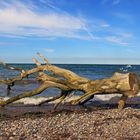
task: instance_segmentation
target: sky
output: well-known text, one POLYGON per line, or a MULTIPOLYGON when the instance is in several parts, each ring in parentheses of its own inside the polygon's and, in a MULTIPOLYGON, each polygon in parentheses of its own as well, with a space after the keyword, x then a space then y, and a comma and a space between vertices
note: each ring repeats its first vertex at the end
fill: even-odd
POLYGON ((89 64, 140 64, 140 4, 140 0, 0 0, 0 61, 3 61, 7 63, 32 63, 32 57, 37 57, 36 53, 39 52, 43 54, 51 63, 64 63, 89 64))

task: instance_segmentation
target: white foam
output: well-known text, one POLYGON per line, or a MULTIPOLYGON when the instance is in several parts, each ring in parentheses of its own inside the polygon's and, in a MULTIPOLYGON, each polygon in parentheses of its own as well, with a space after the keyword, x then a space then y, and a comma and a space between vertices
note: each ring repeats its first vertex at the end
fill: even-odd
MULTIPOLYGON (((53 98, 51 97, 25 97, 27 98, 23 98, 17 101, 13 102, 15 105, 15 103, 19 103, 27 105, 34 104, 32 105, 37 105, 44 101, 53 98)), ((72 96, 74 97, 66 98, 67 99, 63 102, 69 102, 74 99, 76 99, 80 96, 72 96)), ((11 97, 0 97, 0 101, 3 100, 1 101, 6 100, 7 100, 11 97)), ((49 103, 56 103, 59 101, 57 100, 55 101, 49 103)))
MULTIPOLYGON (((37 105, 42 102, 51 98, 53 97, 27 97, 25 98, 24 98, 14 102, 15 103, 19 103, 27 105, 30 104, 37 105)), ((94 97, 93 100, 100 101, 108 101, 112 98, 115 97, 119 97, 120 99, 121 95, 122 94, 107 94, 105 95, 95 95, 95 99, 94 97)), ((75 95, 71 96, 70 98, 66 98, 63 103, 66 102, 70 102, 70 101, 78 98, 81 96, 75 95)), ((0 97, 0 100, 7 100, 11 97, 0 97)), ((57 100, 55 101, 49 103, 56 103, 59 101, 57 100)), ((140 93, 136 96, 139 96, 140 99, 140 93)))
POLYGON ((121 95, 119 94, 109 94, 107 95, 96 95, 95 94, 96 100, 107 101, 114 97, 121 97, 121 95))

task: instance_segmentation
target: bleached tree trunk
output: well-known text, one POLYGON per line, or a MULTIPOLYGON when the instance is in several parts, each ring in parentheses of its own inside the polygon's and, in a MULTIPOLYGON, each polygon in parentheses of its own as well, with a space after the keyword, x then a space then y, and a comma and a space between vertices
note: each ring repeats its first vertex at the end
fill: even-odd
POLYGON ((62 91, 60 95, 48 100, 42 102, 42 103, 49 102, 54 100, 58 100, 58 102, 55 106, 55 108, 70 94, 74 91, 82 91, 83 95, 77 99, 72 101, 71 104, 74 105, 80 104, 84 103, 92 98, 96 94, 114 94, 118 93, 123 95, 118 103, 118 108, 121 109, 123 108, 128 97, 133 97, 138 93, 139 89, 139 79, 137 74, 133 73, 128 73, 124 74, 120 73, 115 73, 112 77, 98 80, 91 80, 80 76, 72 72, 72 71, 60 68, 54 65, 49 64, 46 58, 44 58, 41 54, 37 54, 44 60, 45 64, 46 65, 41 65, 41 64, 37 59, 33 58, 33 60, 36 64, 37 67, 26 71, 22 70, 20 75, 17 77, 13 79, 5 80, 0 80, 0 83, 4 83, 8 85, 13 85, 17 81, 19 81, 31 74, 36 73, 38 73, 38 76, 36 80, 40 81, 42 84, 36 89, 30 92, 26 92, 11 98, 5 101, 0 101, 0 105, 3 106, 13 102, 22 98, 33 96, 39 94, 43 91, 50 87, 55 87, 61 89, 62 91), (47 70, 50 74, 43 73, 47 70))

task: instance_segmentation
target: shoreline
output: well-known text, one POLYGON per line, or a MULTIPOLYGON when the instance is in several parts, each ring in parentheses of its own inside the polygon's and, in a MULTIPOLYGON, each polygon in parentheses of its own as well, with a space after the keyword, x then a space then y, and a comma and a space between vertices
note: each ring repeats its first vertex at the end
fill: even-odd
POLYGON ((92 106, 88 108, 82 108, 78 106, 73 107, 69 106, 61 106, 56 110, 51 110, 51 105, 45 105, 40 107, 34 106, 18 106, 18 107, 14 105, 2 110, 7 110, 12 116, 8 116, 8 114, 2 114, 1 108, 0 123, 0 139, 12 139, 10 140, 19 139, 25 139, 46 140, 44 139, 52 140, 59 139, 68 140, 66 139, 73 140, 85 140, 116 139, 118 140, 123 139, 136 139, 136 140, 140 139, 140 105, 128 105, 121 111, 117 111, 116 104, 108 105, 102 105, 96 106, 92 106), (18 108, 18 110, 14 110, 14 107, 18 108), (15 114, 20 112, 22 114, 15 114), (11 112, 9 112, 10 110, 11 108, 11 112))
MULTIPOLYGON (((55 111, 53 108, 54 103, 45 104, 40 106, 33 104, 28 104, 18 103, 10 104, 7 106, 0 108, 0 139, 8 139, 13 140, 18 139, 22 139, 29 140, 27 139, 42 140, 68 140, 66 139, 73 140, 90 140, 113 139, 119 140, 126 139, 133 139, 140 140, 140 104, 139 100, 134 100, 138 102, 128 102, 123 110, 119 111, 117 109, 117 102, 112 100, 110 101, 103 101, 101 102, 97 101, 87 102, 86 107, 78 106, 73 106, 67 103, 60 105, 55 111)), ((136 99, 138 98, 133 98, 136 99)))
MULTIPOLYGON (((36 97, 29 97, 21 99, 8 105, 4 107, 0 107, 0 115, 3 116, 3 115, 6 116, 6 115, 10 117, 11 116, 19 116, 29 113, 33 113, 33 114, 37 112, 44 113, 59 111, 67 110, 68 111, 73 111, 71 112, 78 110, 78 111, 82 111, 86 109, 92 110, 92 111, 96 110, 113 109, 117 109, 118 103, 118 102, 120 98, 119 96, 115 96, 113 97, 109 100, 106 99, 108 98, 104 98, 104 100, 100 100, 99 98, 94 100, 94 99, 87 102, 84 106, 76 105, 77 106, 72 105, 69 103, 71 100, 79 98, 79 96, 73 96, 69 98, 68 98, 60 104, 56 110, 54 110, 54 104, 57 103, 58 100, 48 103, 42 104, 44 105, 39 105, 39 103, 45 100, 52 98, 53 97, 38 97, 34 96, 36 97)), ((125 108, 140 109, 140 96, 135 96, 137 97, 129 98, 126 103, 125 108)), ((9 97, 0 98, 0 100, 7 100, 9 97)), ((101 98, 104 95, 100 95, 101 98)))
MULTIPOLYGON (((119 100, 121 96, 121 94, 103 94, 101 95, 95 95, 95 97, 89 101, 88 100, 87 104, 93 102, 91 103, 97 102, 102 104, 113 103, 117 103, 119 100)), ((16 101, 11 104, 16 104, 31 105, 38 105, 40 102, 53 98, 53 96, 34 96, 30 97, 26 97, 16 101)), ((128 98, 126 102, 126 103, 131 104, 140 104, 140 92, 139 94, 131 98, 128 98)), ((82 95, 72 95, 74 96, 69 96, 61 103, 63 104, 67 103, 73 100, 77 99, 82 95)), ((6 100, 12 97, 4 96, 2 97, 0 97, 0 101, 6 100)), ((56 101, 49 102, 48 104, 52 104, 57 103, 58 100, 54 100, 56 101)))
MULTIPOLYGON (((0 107, 0 118, 3 119, 18 117, 18 118, 23 117, 29 114, 30 117, 30 115, 43 114, 52 114, 52 115, 59 112, 61 113, 66 112, 76 113, 79 112, 95 112, 100 110, 101 111, 113 110, 118 112, 122 112, 117 110, 117 103, 110 104, 106 103, 101 104, 97 103, 92 103, 84 106, 77 105, 75 106, 68 104, 59 105, 57 109, 54 109, 54 104, 47 104, 39 106, 35 105, 31 105, 15 104, 9 105, 4 107, 0 107)), ((136 110, 140 111, 140 104, 126 104, 124 109, 121 111, 129 109, 132 110, 136 110)))

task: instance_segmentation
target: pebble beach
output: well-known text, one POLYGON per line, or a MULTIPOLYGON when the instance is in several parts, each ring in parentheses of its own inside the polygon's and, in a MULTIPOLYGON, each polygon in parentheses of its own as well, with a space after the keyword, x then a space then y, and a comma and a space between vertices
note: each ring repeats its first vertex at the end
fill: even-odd
POLYGON ((120 140, 127 139, 134 140, 132 139, 139 140, 140 138, 140 105, 127 105, 126 108, 121 111, 116 110, 116 105, 111 105, 113 106, 108 105, 104 106, 105 105, 86 107, 88 108, 79 107, 61 106, 56 110, 52 110, 50 106, 45 105, 41 107, 29 106, 24 107, 22 106, 17 107, 13 106, 14 107, 1 108, 0 119, 0 140, 91 140, 105 140, 109 139, 114 140, 120 140))

